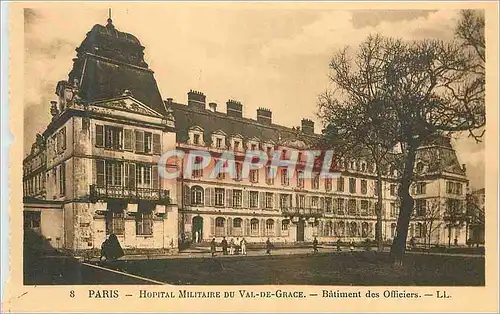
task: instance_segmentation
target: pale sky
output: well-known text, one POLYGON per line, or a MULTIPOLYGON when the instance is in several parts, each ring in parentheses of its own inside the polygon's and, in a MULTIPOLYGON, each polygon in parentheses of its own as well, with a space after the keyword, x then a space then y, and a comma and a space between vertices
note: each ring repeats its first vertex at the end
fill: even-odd
MULTIPOLYGON (((371 33, 407 39, 439 38, 451 39, 459 11, 367 11, 343 11, 323 5, 311 7, 274 4, 273 8, 263 3, 250 5, 238 4, 178 3, 127 3, 119 6, 111 3, 113 23, 118 30, 134 34, 145 48, 145 59, 155 74, 163 99, 170 97, 177 102, 186 103, 188 90, 194 89, 204 92, 208 102, 218 102, 218 110, 225 112, 225 102, 229 99, 240 100, 244 106, 244 116, 255 119, 258 106, 272 109, 273 122, 291 127, 300 125, 301 118, 309 118, 316 122, 316 132, 320 133, 322 126, 315 115, 317 95, 328 88, 328 63, 333 52, 347 45, 355 47, 371 33)), ((50 121, 49 100, 56 100, 55 89, 58 80, 66 80, 78 47, 94 24, 106 24, 108 9, 101 5, 61 5, 38 8, 25 11, 25 153, 27 153, 37 132, 41 132, 50 121)), ((466 138, 455 141, 460 162, 466 165, 473 189, 484 187, 484 146, 466 138)))

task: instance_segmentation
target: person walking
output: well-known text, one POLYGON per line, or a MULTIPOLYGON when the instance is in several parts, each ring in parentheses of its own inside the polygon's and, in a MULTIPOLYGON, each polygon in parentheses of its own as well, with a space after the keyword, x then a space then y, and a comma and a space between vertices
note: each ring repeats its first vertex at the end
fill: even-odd
POLYGON ((228 255, 228 245, 227 241, 225 237, 223 237, 223 240, 221 242, 222 249, 223 251, 223 255, 228 255))
POLYGON ((246 242, 245 238, 242 238, 241 243, 240 241, 241 253, 243 255, 247 255, 246 248, 246 242))
POLYGON ((271 254, 271 250, 273 246, 269 238, 267 238, 266 245, 266 254, 269 255, 271 254))
POLYGON ((235 245, 234 240, 232 237, 229 244, 230 248, 229 249, 229 254, 232 255, 234 255, 235 247, 234 247, 235 245))
POLYGON ((351 239, 350 244, 350 251, 353 252, 354 250, 354 240, 351 239))
POLYGON ((318 241, 316 236, 315 235, 313 242, 313 253, 317 253, 318 251, 318 241))
POLYGON ((236 255, 239 255, 240 253, 240 241, 238 237, 237 236, 235 243, 235 250, 234 254, 236 255))
POLYGON ((212 258, 213 257, 215 257, 216 249, 216 242, 215 238, 213 238, 210 244, 210 249, 212 258))
POLYGON ((340 238, 339 238, 336 243, 336 247, 338 252, 342 251, 341 250, 341 242, 340 238))

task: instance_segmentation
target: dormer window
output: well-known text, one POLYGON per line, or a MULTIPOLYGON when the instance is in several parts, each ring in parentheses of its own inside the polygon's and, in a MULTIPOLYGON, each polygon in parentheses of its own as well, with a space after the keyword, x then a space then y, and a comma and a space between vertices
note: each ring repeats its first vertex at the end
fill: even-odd
POLYGON ((222 148, 222 138, 217 138, 216 141, 216 147, 218 148, 222 148))
POLYGON ((240 141, 234 141, 234 150, 239 150, 240 148, 240 141))
POLYGON ((200 127, 196 126, 189 128, 189 144, 196 145, 204 145, 203 134, 204 130, 200 127))
POLYGON ((418 173, 422 173, 424 168, 424 166, 422 162, 418 162, 416 165, 416 172, 418 173))
POLYGON ((257 150, 257 145, 255 144, 251 144, 251 150, 257 150))
POLYGON ((212 146, 219 149, 223 149, 226 148, 225 140, 226 136, 226 134, 222 131, 221 130, 214 132, 212 135, 212 146))
POLYGON ((194 134, 193 140, 193 144, 198 145, 200 144, 200 135, 198 134, 194 134))

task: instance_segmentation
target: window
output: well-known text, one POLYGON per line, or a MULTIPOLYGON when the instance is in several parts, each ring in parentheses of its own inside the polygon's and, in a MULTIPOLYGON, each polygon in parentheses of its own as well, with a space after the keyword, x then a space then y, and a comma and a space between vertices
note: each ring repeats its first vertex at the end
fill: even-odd
POLYGON ((266 235, 274 235, 275 229, 275 224, 273 219, 267 219, 266 222, 266 235))
POLYGON ((301 209, 305 208, 305 196, 303 195, 297 195, 297 207, 301 209))
POLYGON ((378 181, 375 181, 374 184, 374 195, 377 196, 379 195, 379 190, 378 181))
POLYGON ((194 134, 193 137, 193 144, 198 145, 200 144, 200 134, 194 134))
POLYGON ((104 145, 104 129, 103 125, 96 125, 95 128, 96 138, 95 136, 96 143, 94 144, 98 147, 103 147, 104 145))
POLYGON ((419 223, 416 224, 415 237, 420 238, 425 237, 425 229, 423 228, 423 224, 419 222, 419 223))
POLYGON ((422 173, 423 171, 424 166, 422 162, 418 162, 416 165, 416 172, 418 173, 422 173))
POLYGON ((396 186, 395 184, 391 184, 390 187, 390 195, 392 196, 396 196, 396 186))
POLYGON ((240 190, 233 190, 233 207, 236 208, 241 208, 242 204, 242 191, 240 190))
POLYGON ((363 162, 361 165, 361 171, 364 172, 366 171, 366 163, 363 162))
POLYGON ((198 186, 193 186, 191 189, 191 203, 194 205, 202 205, 203 203, 203 199, 204 191, 202 187, 198 186))
POLYGON ((257 145, 255 144, 251 144, 251 150, 257 150, 257 145))
POLYGON ((364 215, 368 215, 369 206, 369 202, 366 200, 361 200, 360 205, 361 203, 361 214, 364 215))
POLYGON ((448 181, 446 183, 446 192, 449 194, 454 194, 461 195, 462 193, 462 184, 460 183, 448 181))
POLYGON ((396 223, 392 223, 391 226, 391 234, 393 238, 396 236, 396 223))
POLYGON ((270 185, 273 185, 274 183, 275 172, 275 168, 273 167, 267 167, 265 168, 266 178, 266 183, 270 185))
POLYGON ((258 169, 254 169, 250 170, 250 181, 253 183, 258 183, 259 179, 259 174, 258 169))
POLYGON ((242 219, 240 218, 235 218, 233 221, 233 228, 241 228, 242 226, 242 219))
POLYGON ((302 188, 304 188, 304 173, 301 171, 297 171, 297 187, 302 188))
POLYGON ((151 186, 151 166, 149 165, 141 164, 137 164, 136 167, 136 183, 137 187, 142 188, 150 188, 151 186))
POLYGON ((274 194, 269 192, 266 192, 265 207, 268 209, 272 209, 273 207, 274 194))
POLYGON ((325 181, 325 190, 327 191, 331 191, 332 189, 332 179, 330 178, 326 178, 325 181))
POLYGON ((225 190, 222 188, 215 188, 215 206, 224 206, 224 200, 225 190))
POLYGON ((283 209, 288 209, 290 206, 290 202, 291 196, 287 194, 280 194, 280 208, 283 209))
POLYGON ((366 195, 367 193, 367 180, 361 180, 361 194, 366 195))
POLYGON ((349 232, 350 236, 354 236, 354 237, 358 235, 358 228, 356 222, 351 222, 349 225, 349 232))
POLYGON ((148 153, 148 154, 152 152, 152 133, 150 132, 146 132, 138 130, 135 130, 135 151, 139 153, 148 153))
POLYGON ((215 236, 225 236, 225 219, 222 217, 217 217, 215 220, 215 236))
POLYGON ((315 173, 313 174, 312 185, 312 189, 319 189, 319 173, 315 173))
POLYGON ((415 205, 416 215, 419 217, 425 217, 426 215, 426 209, 427 201, 424 199, 419 199, 415 200, 415 205))
POLYGON ((137 213, 136 214, 136 235, 152 235, 153 233, 153 213, 151 208, 143 209, 141 209, 141 204, 139 204, 139 209, 137 213))
POLYGON ((281 185, 286 186, 290 185, 289 184, 288 170, 286 169, 282 169, 281 172, 281 185))
POLYGON ((332 199, 330 197, 326 197, 325 200, 325 210, 327 213, 331 213, 332 211, 332 199))
POLYGON ((240 141, 234 141, 234 150, 238 151, 239 149, 240 151, 240 141))
POLYGON ((233 221, 233 230, 231 231, 232 235, 236 236, 240 236, 243 235, 243 229, 242 231, 243 222, 241 218, 235 218, 233 221))
POLYGON ((110 126, 106 125, 105 127, 104 125, 104 146, 109 149, 113 149, 120 150, 122 149, 123 133, 123 128, 119 127, 110 126))
POLYGON ((354 178, 349 178, 349 193, 356 193, 356 179, 354 178))
POLYGON ((311 198, 311 207, 313 208, 317 208, 315 209, 319 208, 319 197, 315 196, 314 196, 312 197, 311 198))
POLYGON ((344 200, 343 198, 339 198, 337 201, 337 211, 339 215, 343 215, 344 213, 345 203, 344 205, 344 200))
POLYGON ((337 191, 342 192, 344 191, 344 179, 343 177, 339 177, 338 179, 337 177, 337 191))
POLYGON ((282 233, 285 232, 287 233, 289 230, 290 221, 286 219, 282 221, 281 227, 282 233))
POLYGON ((218 148, 222 148, 222 139, 220 138, 216 138, 216 147, 218 148))
POLYGON ((152 135, 153 140, 152 144, 153 148, 153 154, 158 155, 162 154, 161 153, 161 138, 160 134, 156 134, 156 133, 152 135))
POLYGON ((416 195, 426 194, 426 182, 417 182, 413 184, 412 189, 412 193, 416 195))
POLYGON ((65 167, 65 163, 63 162, 59 167, 59 193, 61 196, 65 195, 65 182, 66 174, 65 167))
POLYGON ((251 218, 250 224, 251 234, 254 235, 258 235, 259 227, 259 220, 254 218, 252 220, 251 218))
POLYGON ((354 199, 349 199, 348 204, 348 214, 351 215, 356 215, 357 210, 356 207, 356 200, 354 199))
POLYGON ((392 217, 396 217, 397 215, 396 203, 392 202, 390 204, 390 216, 392 217))
POLYGON ((124 212, 122 211, 118 211, 116 212, 110 212, 108 215, 108 219, 106 220, 107 224, 107 229, 106 227, 107 234, 123 235, 124 233, 124 212))
POLYGON ((259 193, 256 191, 250 191, 250 208, 257 208, 258 206, 258 199, 259 193))
POLYGON ((268 156, 271 156, 272 151, 272 147, 271 146, 267 146, 266 151, 268 156))
MULTIPOLYGON (((203 176, 203 169, 201 168, 197 169, 193 169, 192 172, 192 177, 195 178, 199 178, 203 176)), ((200 156, 196 156, 194 162, 194 164, 198 165, 202 163, 202 159, 204 159, 200 156)))

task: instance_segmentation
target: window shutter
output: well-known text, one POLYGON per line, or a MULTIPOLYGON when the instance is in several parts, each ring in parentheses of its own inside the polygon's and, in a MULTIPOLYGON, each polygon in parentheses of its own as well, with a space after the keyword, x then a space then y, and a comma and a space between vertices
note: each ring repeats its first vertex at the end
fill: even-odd
POLYGON ((61 149, 64 151, 66 148, 66 127, 63 127, 61 130, 61 149))
POLYGON ((273 206, 275 210, 279 210, 280 206, 280 195, 281 194, 277 193, 275 195, 275 201, 273 205, 273 206))
POLYGON ((211 236, 215 235, 215 221, 213 217, 211 217, 210 220, 210 234, 211 236))
POLYGON ((232 225, 233 221, 231 217, 230 216, 227 220, 227 236, 231 236, 232 234, 232 225))
POLYGON ((191 194, 190 187, 188 185, 184 185, 184 204, 185 206, 189 206, 191 203, 191 194))
POLYGON ((209 189, 210 195, 210 206, 215 206, 215 188, 207 188, 208 191, 209 189))
POLYGON ((158 167, 157 165, 153 165, 151 169, 152 169, 152 185, 153 189, 159 189, 159 182, 158 171, 158 167))
POLYGON ((153 133, 153 154, 160 155, 161 153, 161 139, 160 134, 153 133))
POLYGON ((250 233, 250 222, 248 218, 247 217, 244 221, 244 233, 247 237, 250 233))
POLYGON ((98 147, 103 147, 104 145, 104 129, 103 125, 96 125, 95 128, 96 131, 95 144, 98 147))
POLYGON ((281 221, 280 219, 276 219, 276 226, 275 224, 276 230, 276 236, 279 236, 277 237, 281 236, 281 221))
POLYGON ((127 163, 124 163, 124 186, 125 188, 129 188, 130 181, 129 176, 129 163, 125 162, 127 163))
POLYGON ((105 164, 104 160, 99 160, 99 159, 95 161, 96 163, 96 184, 99 186, 104 186, 105 184, 105 164))
POLYGON ((306 196, 305 199, 305 207, 307 208, 311 208, 311 198, 310 196, 306 196))
POLYGON ((264 192, 259 192, 259 204, 261 209, 265 209, 267 207, 265 206, 266 200, 266 193, 264 192))
POLYGON ((135 189, 136 185, 136 164, 134 163, 130 163, 128 164, 129 168, 128 170, 129 176, 129 182, 128 184, 129 188, 134 189, 135 189))
POLYGON ((266 225, 265 221, 266 220, 262 219, 260 221, 260 235, 263 236, 265 235, 266 225))
POLYGON ((242 197, 242 207, 245 208, 249 208, 249 191, 245 190, 244 190, 242 194, 243 194, 242 197))
POLYGON ((320 199, 320 208, 322 212, 325 212, 325 199, 326 198, 322 197, 320 199))
POLYGON ((131 129, 124 129, 124 150, 132 151, 133 149, 133 130, 131 129))
POLYGON ((225 206, 228 207, 233 207, 233 190, 231 189, 226 189, 226 199, 225 206))
POLYGON ((318 232, 318 236, 323 236, 324 234, 324 223, 323 221, 319 221, 318 232))
MULTIPOLYGON (((295 207, 299 207, 299 196, 300 195, 296 194, 295 201, 295 207)), ((293 207, 293 206, 291 203, 292 207, 293 207)))
POLYGON ((144 152, 144 132, 142 131, 137 131, 136 129, 135 134, 135 151, 138 152, 144 152))

